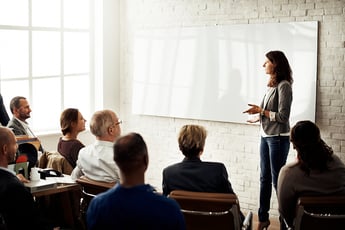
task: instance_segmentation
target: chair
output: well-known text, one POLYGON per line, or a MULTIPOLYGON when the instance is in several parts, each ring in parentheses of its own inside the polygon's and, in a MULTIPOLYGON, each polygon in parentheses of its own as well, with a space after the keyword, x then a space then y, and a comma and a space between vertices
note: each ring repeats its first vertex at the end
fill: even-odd
POLYGON ((83 224, 84 225, 84 229, 86 229, 86 212, 89 204, 92 199, 93 198, 98 194, 106 191, 111 188, 115 185, 115 181, 114 183, 104 182, 92 180, 84 176, 82 176, 76 180, 77 183, 81 185, 82 191, 82 199, 80 209, 80 220, 83 224))
POLYGON ((23 143, 18 145, 18 153, 17 157, 18 159, 21 155, 25 155, 26 156, 29 163, 28 167, 28 171, 29 173, 32 167, 36 167, 38 162, 38 152, 36 148, 33 144, 29 143, 23 143))
POLYGON ((240 210, 238 198, 235 194, 217 193, 195 192, 178 190, 174 190, 169 195, 169 197, 175 200, 179 203, 181 210, 184 215, 186 223, 186 230, 202 230, 206 229, 221 230, 225 229, 230 230, 251 229, 252 225, 252 212, 248 212, 241 228, 240 221, 240 210))
MULTIPOLYGON (((295 224, 294 228, 295 230, 306 229, 320 230, 323 229, 345 229, 345 196, 304 196, 299 198, 297 204, 295 224)), ((290 227, 289 229, 294 229, 290 227)))

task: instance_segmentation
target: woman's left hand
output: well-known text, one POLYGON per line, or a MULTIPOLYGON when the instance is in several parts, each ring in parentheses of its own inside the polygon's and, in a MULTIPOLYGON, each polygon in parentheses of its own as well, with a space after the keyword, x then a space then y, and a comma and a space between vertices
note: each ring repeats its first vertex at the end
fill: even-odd
POLYGON ((242 113, 255 114, 260 113, 262 109, 260 109, 262 108, 258 106, 253 104, 248 104, 248 106, 252 106, 247 110, 242 113))

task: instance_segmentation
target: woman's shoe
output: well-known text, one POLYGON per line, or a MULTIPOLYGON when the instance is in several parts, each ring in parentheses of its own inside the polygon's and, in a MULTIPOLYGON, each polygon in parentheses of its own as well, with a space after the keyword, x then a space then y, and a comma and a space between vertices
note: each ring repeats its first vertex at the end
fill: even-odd
POLYGON ((262 222, 261 223, 260 221, 257 227, 257 230, 265 230, 263 229, 267 230, 270 224, 270 222, 269 220, 262 222))

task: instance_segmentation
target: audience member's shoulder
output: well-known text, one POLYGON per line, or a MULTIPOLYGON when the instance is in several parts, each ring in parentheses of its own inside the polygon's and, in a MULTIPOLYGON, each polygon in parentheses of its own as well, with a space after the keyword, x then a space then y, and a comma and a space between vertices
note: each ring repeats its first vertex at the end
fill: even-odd
POLYGON ((81 149, 80 147, 79 153, 81 153, 85 151, 90 151, 93 147, 94 149, 94 144, 90 144, 88 145, 84 145, 81 149))
POLYGON ((15 174, 14 174, 11 172, 3 168, 1 168, 0 171, 0 178, 4 178, 4 179, 6 178, 8 180, 14 180, 12 179, 16 178, 15 174))
POLYGON ((302 171, 299 164, 297 160, 296 160, 292 162, 290 162, 284 165, 281 169, 281 174, 291 174, 289 175, 296 173, 300 173, 298 172, 302 171))
POLYGON ((344 163, 337 155, 333 154, 332 153, 332 158, 331 165, 332 163, 335 167, 344 168, 345 168, 345 164, 344 163))
POLYGON ((332 157, 333 161, 338 162, 336 163, 343 164, 344 166, 344 162, 339 158, 340 157, 335 154, 332 154, 332 157))
POLYGON ((31 194, 27 188, 26 190, 26 188, 22 182, 18 180, 18 178, 13 174, 9 172, 4 170, 0 170, 0 178, 2 182, 2 183, 6 183, 6 188, 8 191, 12 191, 13 193, 20 194, 27 193, 31 195, 31 194))
POLYGON ((292 168, 299 167, 299 164, 297 160, 295 160, 290 162, 289 162, 285 165, 282 167, 288 168, 292 168))
POLYGON ((172 170, 178 167, 182 164, 180 161, 179 163, 175 163, 164 168, 163 171, 167 171, 172 170))
POLYGON ((112 198, 117 197, 113 195, 116 194, 115 188, 116 186, 113 187, 104 192, 100 193, 91 200, 96 202, 93 202, 95 203, 97 202, 99 204, 104 204, 108 203, 109 198, 110 199, 114 199, 112 198))
POLYGON ((202 161, 202 163, 204 166, 213 167, 219 167, 223 168, 224 167, 225 169, 225 165, 221 162, 216 162, 206 161, 202 161))
POLYGON ((176 209, 176 208, 179 209, 179 205, 178 204, 175 200, 165 196, 159 193, 155 193, 157 192, 153 193, 153 194, 156 198, 156 200, 159 200, 162 204, 162 205, 176 209))

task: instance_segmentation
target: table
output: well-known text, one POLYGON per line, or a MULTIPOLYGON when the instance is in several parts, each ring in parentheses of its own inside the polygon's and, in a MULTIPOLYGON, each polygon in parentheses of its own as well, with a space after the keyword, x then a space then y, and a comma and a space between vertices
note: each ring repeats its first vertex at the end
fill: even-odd
POLYGON ((38 197, 52 195, 54 194, 66 192, 78 190, 80 191, 81 189, 80 185, 76 183, 74 184, 57 183, 57 188, 54 188, 41 191, 36 192, 32 192, 32 194, 34 197, 38 197))
POLYGON ((52 180, 56 180, 57 187, 52 188, 40 191, 31 192, 33 196, 38 203, 39 208, 51 210, 54 214, 58 210, 58 214, 56 218, 61 219, 63 223, 75 229, 75 226, 78 226, 79 213, 80 209, 81 187, 80 185, 74 182, 63 182, 71 180, 69 175, 64 175, 64 177, 59 178, 57 177, 48 179, 52 180), (58 208, 55 206, 58 205, 58 208))

